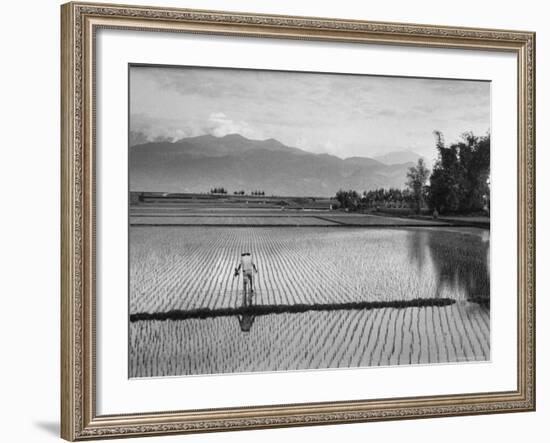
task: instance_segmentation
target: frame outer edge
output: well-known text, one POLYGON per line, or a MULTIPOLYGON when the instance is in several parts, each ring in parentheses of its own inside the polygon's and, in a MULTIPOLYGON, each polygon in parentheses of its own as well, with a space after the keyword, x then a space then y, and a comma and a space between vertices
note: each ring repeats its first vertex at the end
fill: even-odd
POLYGON ((75 92, 74 75, 74 10, 72 4, 63 4, 61 8, 61 64, 60 68, 61 78, 61 189, 61 264, 61 353, 61 394, 60 403, 61 415, 60 437, 73 442, 77 434, 74 417, 75 405, 75 376, 74 372, 75 354, 74 325, 74 281, 73 277, 75 272, 74 261, 74 193, 74 166, 73 155, 75 147, 74 138, 74 96, 75 92))
POLYGON ((535 259, 536 255, 535 212, 536 201, 535 196, 535 158, 536 154, 535 123, 535 33, 528 33, 523 46, 518 53, 518 136, 519 140, 518 161, 518 253, 519 260, 518 275, 518 312, 521 321, 518 332, 518 388, 526 402, 526 411, 536 411, 536 353, 535 330, 536 312, 535 259))
POLYGON ((489 30, 425 25, 358 22, 325 18, 273 16, 233 12, 207 11, 73 2, 61 6, 61 369, 61 437, 70 441, 103 438, 160 435, 359 422, 527 411, 535 410, 535 181, 535 34, 530 32, 489 30), (353 407, 349 410, 279 412, 247 414, 240 410, 235 417, 208 415, 195 418, 181 416, 186 411, 176 412, 173 418, 166 417, 166 411, 151 413, 151 417, 124 415, 109 417, 96 417, 93 399, 93 340, 89 318, 93 304, 93 286, 88 279, 95 272, 88 261, 93 259, 93 238, 89 237, 95 209, 89 204, 95 200, 86 193, 93 191, 93 169, 93 156, 85 150, 93 148, 90 117, 89 65, 90 47, 86 47, 88 17, 122 17, 129 20, 146 18, 152 22, 189 23, 197 21, 208 26, 230 26, 229 30, 240 28, 237 34, 244 34, 243 29, 254 30, 249 36, 266 33, 273 27, 296 31, 296 35, 282 35, 282 38, 306 38, 319 35, 325 30, 332 33, 329 39, 339 40, 338 34, 361 34, 360 41, 367 40, 364 36, 393 34, 391 43, 433 46, 467 47, 481 41, 487 50, 507 50, 518 54, 520 111, 521 117, 518 127, 519 157, 518 176, 520 180, 519 205, 520 267, 519 298, 522 324, 518 338, 518 391, 493 400, 489 394, 480 404, 471 404, 466 397, 447 404, 412 404, 372 410, 353 407))
POLYGON ((532 239, 534 247, 532 260, 533 260, 532 276, 533 280, 533 294, 532 303, 535 309, 533 310, 532 319, 533 334, 532 341, 532 348, 533 380, 532 388, 533 392, 533 411, 536 411, 537 398, 536 391, 537 384, 536 381, 536 360, 536 309, 536 33, 532 33, 533 44, 532 61, 532 77, 533 87, 531 101, 532 99, 532 123, 533 151, 533 162, 532 166, 533 174, 533 192, 532 196, 533 202, 533 226, 532 239))
POLYGON ((531 371, 528 377, 527 383, 530 389, 530 411, 536 411, 537 396, 536 393, 536 321, 536 33, 532 32, 529 39, 531 47, 530 54, 527 63, 527 70, 528 82, 530 85, 529 95, 527 98, 528 109, 527 111, 530 124, 527 129, 527 133, 529 141, 528 146, 530 156, 527 168, 529 169, 528 185, 530 186, 530 194, 528 198, 530 206, 530 219, 528 225, 530 229, 529 236, 529 240, 531 248, 529 257, 530 267, 527 271, 528 279, 527 288, 531 291, 528 305, 530 309, 529 316, 529 323, 531 327, 528 338, 530 349, 530 355, 531 371))

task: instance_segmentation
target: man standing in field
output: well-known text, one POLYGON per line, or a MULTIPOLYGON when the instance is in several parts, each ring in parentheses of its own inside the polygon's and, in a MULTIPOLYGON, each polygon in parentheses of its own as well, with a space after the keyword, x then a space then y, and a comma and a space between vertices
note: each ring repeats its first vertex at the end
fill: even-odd
POLYGON ((247 285, 250 285, 250 293, 253 294, 254 292, 253 277, 253 272, 257 273, 258 271, 256 265, 252 260, 251 254, 249 252, 241 253, 241 260, 239 266, 235 268, 234 277, 236 277, 240 274, 241 268, 243 273, 243 296, 246 296, 247 285))

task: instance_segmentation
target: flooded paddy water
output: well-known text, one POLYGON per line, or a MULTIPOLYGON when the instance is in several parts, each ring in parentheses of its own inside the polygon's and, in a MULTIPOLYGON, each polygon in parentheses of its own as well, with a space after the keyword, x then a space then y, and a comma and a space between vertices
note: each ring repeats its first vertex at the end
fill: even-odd
POLYGON ((490 359, 490 308, 489 231, 476 228, 442 227, 351 227, 331 226, 318 227, 206 226, 130 226, 130 301, 129 376, 136 377, 266 371, 484 361, 490 359), (255 291, 250 304, 243 304, 241 277, 235 278, 233 272, 243 251, 251 252, 258 269, 255 279, 255 291), (149 319, 139 318, 139 314, 150 314, 149 319))

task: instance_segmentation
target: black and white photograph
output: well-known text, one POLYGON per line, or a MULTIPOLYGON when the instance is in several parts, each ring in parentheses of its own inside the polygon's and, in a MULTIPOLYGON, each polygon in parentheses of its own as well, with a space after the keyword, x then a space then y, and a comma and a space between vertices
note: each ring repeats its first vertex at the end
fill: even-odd
POLYGON ((491 361, 490 213, 491 209, 491 82, 474 79, 419 78, 352 74, 133 64, 129 66, 128 196, 129 314, 128 372, 131 378, 478 362, 491 361))

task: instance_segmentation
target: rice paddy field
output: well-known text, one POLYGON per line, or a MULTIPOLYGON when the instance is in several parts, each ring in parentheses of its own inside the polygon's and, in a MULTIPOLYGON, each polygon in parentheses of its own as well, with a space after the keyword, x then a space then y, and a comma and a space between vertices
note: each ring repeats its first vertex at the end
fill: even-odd
POLYGON ((401 226, 398 219, 388 217, 321 214, 287 216, 275 211, 256 212, 236 211, 225 213, 197 211, 186 213, 176 206, 175 215, 144 210, 131 212, 130 241, 130 300, 129 377, 143 377, 332 368, 482 361, 490 359, 489 254, 489 231, 484 229, 441 226, 401 226), (242 276, 233 277, 241 252, 250 252, 258 268, 251 308, 243 305, 242 276), (384 219, 384 223, 369 223, 371 219, 384 219))
POLYGON ((175 215, 171 216, 164 215, 164 216, 149 217, 145 216, 139 217, 135 217, 133 221, 133 225, 180 225, 203 226, 218 226, 222 225, 237 226, 265 226, 269 225, 274 226, 333 226, 339 224, 335 221, 324 219, 318 217, 304 216, 279 216, 271 215, 267 216, 263 215, 253 216, 232 215, 216 216, 207 216, 195 215, 179 216, 175 215))

